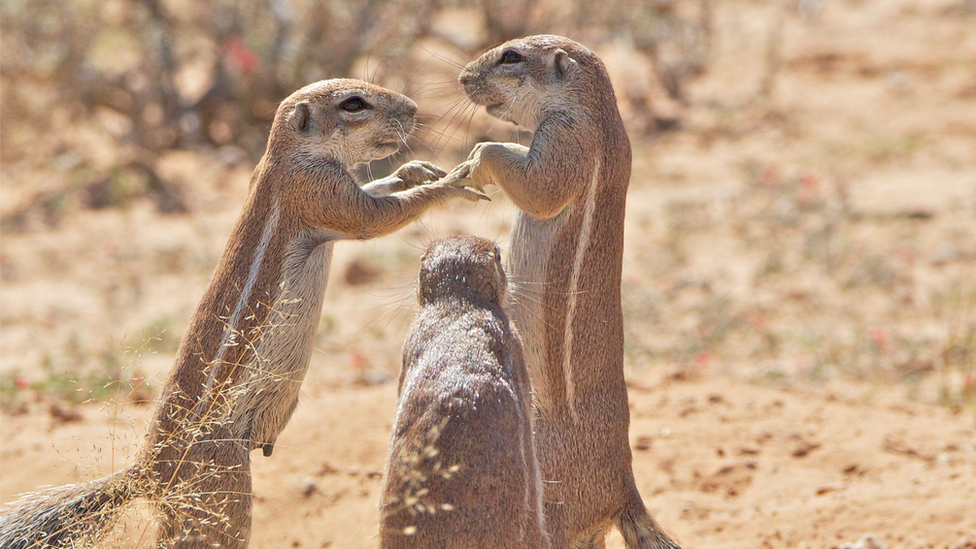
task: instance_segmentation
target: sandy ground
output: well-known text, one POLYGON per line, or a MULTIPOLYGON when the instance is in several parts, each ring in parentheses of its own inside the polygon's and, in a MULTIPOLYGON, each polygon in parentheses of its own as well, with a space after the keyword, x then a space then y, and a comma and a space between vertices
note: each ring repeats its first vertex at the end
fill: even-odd
MULTIPOLYGON (((834 547, 870 532, 890 547, 952 547, 976 533, 976 427, 971 414, 956 414, 939 407, 905 403, 897 393, 848 383, 833 384, 816 393, 768 388, 721 378, 678 381, 647 374, 630 377, 635 477, 651 512, 686 547, 834 547)), ((270 459, 255 456, 253 471, 255 495, 253 547, 377 547, 377 504, 395 398, 395 384, 366 387, 325 383, 316 370, 310 374, 302 404, 270 459)), ((4 418, 4 498, 43 483, 71 482, 95 469, 109 472, 110 420, 93 406, 83 408, 84 421, 56 427, 45 417, 4 418)), ((136 539, 143 523, 136 521, 118 540, 136 539)), ((610 547, 623 547, 619 539, 612 537, 610 547)), ((128 432, 115 435, 131 442, 128 432)))
MULTIPOLYGON (((690 85, 688 106, 668 101, 658 89, 651 96, 657 108, 680 115, 683 131, 646 138, 624 90, 647 76, 634 52, 621 43, 596 49, 606 58, 633 134, 634 169, 628 201, 624 293, 635 474, 649 509, 684 547, 838 547, 870 533, 891 548, 976 547, 976 18, 957 2, 893 1, 800 3, 820 10, 779 12, 763 3, 735 2, 716 7, 714 49, 708 72, 690 85), (769 95, 757 93, 770 66, 779 66, 769 95), (768 61, 777 21, 782 21, 773 65, 768 61)), ((140 444, 154 397, 243 201, 251 166, 221 163, 194 153, 171 153, 164 161, 165 174, 189 193, 191 214, 163 217, 146 202, 95 212, 76 207, 54 228, 36 224, 3 234, 0 255, 0 397, 0 502, 41 486, 87 480, 126 465, 140 444)), ((420 248, 436 236, 470 232, 506 242, 512 205, 498 192, 490 205, 454 205, 389 238, 338 246, 311 366, 298 410, 269 459, 254 455, 254 547, 377 547, 379 490, 393 412, 400 342, 412 315, 412 292, 420 248)), ((0 196, 7 212, 58 175, 4 165, 0 196)), ((139 507, 117 543, 129 547, 143 534, 145 507, 139 507)), ((502 141, 511 133, 476 116, 468 145, 481 133, 502 141)), ((419 95, 422 109, 437 111, 436 100, 419 95)))

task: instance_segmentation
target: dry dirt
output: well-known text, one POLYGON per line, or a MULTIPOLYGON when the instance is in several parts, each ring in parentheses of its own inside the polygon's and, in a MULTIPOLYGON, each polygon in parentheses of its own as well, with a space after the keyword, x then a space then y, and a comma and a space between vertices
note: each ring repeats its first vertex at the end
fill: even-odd
MULTIPOLYGON (((754 1, 716 5, 714 48, 708 72, 690 84, 688 105, 667 101, 658 89, 651 94, 657 108, 681 116, 682 131, 647 138, 623 91, 648 75, 635 66, 643 60, 621 42, 596 49, 606 58, 633 134, 634 170, 628 202, 624 291, 634 464, 638 485, 655 517, 685 548, 838 547, 870 533, 890 548, 976 548, 976 17, 963 1, 804 2, 786 11, 754 1), (758 93, 765 74, 775 83, 767 94, 758 93)), ((147 202, 95 212, 71 206, 58 226, 29 225, 3 234, 0 256, 0 369, 3 397, 0 502, 41 486, 91 479, 128 463, 138 448, 155 394, 242 203, 251 167, 193 153, 172 153, 165 161, 166 176, 183 185, 193 205, 190 215, 160 216, 147 202)), ((254 453, 254 547, 377 547, 377 502, 394 407, 399 346, 412 314, 412 286, 421 247, 435 237, 466 231, 506 241, 512 205, 497 191, 491 205, 458 205, 426 216, 422 223, 378 242, 338 244, 314 356, 298 410, 268 459, 254 453)), ((40 173, 5 164, 0 194, 6 213, 47 184, 40 173)), ((467 146, 481 133, 502 141, 510 133, 477 116, 467 146)), ((137 515, 116 538, 126 547, 140 537, 143 524, 137 515)), ((421 109, 436 111, 444 106, 420 93, 421 109)), ((459 159, 446 154, 437 161, 446 165, 459 159)))

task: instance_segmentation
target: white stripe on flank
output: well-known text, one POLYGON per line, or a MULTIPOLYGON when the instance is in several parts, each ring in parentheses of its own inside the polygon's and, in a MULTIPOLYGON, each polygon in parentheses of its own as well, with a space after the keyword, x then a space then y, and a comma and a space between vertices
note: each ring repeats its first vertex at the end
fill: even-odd
MULTIPOLYGON (((530 484, 528 480, 530 477, 526 452, 526 445, 531 443, 531 435, 526 441, 525 433, 523 428, 526 422, 523 412, 525 403, 518 397, 520 396, 517 388, 513 386, 510 390, 515 401, 516 405, 518 420, 518 426, 519 446, 523 472, 526 481, 524 484, 523 506, 524 516, 528 517, 528 513, 531 508, 530 489, 530 484)), ((520 533, 519 537, 520 541, 524 541, 527 527, 524 518, 520 525, 520 533)), ((514 370, 510 359, 506 363, 506 371, 511 372, 514 370)))
POLYGON ((237 325, 248 303, 262 265, 263 259, 271 239, 276 230, 279 219, 279 202, 275 200, 271 213, 263 232, 259 244, 255 251, 248 277, 237 304, 224 330, 223 336, 206 385, 204 395, 199 404, 206 403, 214 384, 217 365, 221 364, 228 348, 232 343, 238 331, 237 325))
POLYGON ((540 531, 545 537, 547 530, 546 521, 544 513, 544 501, 543 497, 544 491, 541 468, 539 462, 537 449, 534 442, 534 438, 530 437, 528 442, 531 446, 534 459, 533 463, 535 483, 535 512, 537 525, 540 531))
POLYGON ((595 206, 596 191, 599 177, 600 164, 597 160, 589 188, 583 214, 583 218, 568 291, 569 296, 564 333, 563 369, 567 403, 574 421, 577 417, 574 402, 574 385, 571 366, 573 335, 572 326, 575 313, 579 280, 585 255, 589 242, 595 206))

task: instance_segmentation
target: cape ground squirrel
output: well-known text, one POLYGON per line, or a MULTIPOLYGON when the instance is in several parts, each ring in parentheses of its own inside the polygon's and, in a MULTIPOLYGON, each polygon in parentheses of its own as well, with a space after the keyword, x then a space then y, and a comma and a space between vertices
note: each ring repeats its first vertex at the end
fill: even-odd
POLYGON ((542 505, 542 488, 533 440, 530 383, 523 359, 520 341, 506 314, 507 284, 498 249, 491 241, 475 237, 456 237, 433 242, 423 256, 419 279, 420 310, 405 339, 396 418, 381 505, 381 548, 392 549, 444 547, 548 549, 542 505))
POLYGON ((458 197, 477 201, 482 195, 447 183, 466 174, 465 166, 440 181, 424 184, 446 174, 428 163, 409 162, 389 177, 358 188, 347 169, 351 166, 392 155, 413 128, 416 105, 407 97, 359 80, 339 79, 314 83, 290 95, 278 107, 265 154, 253 173, 246 202, 208 287, 189 324, 168 379, 161 393, 145 447, 133 466, 117 474, 85 484, 32 494, 5 508, 0 516, 0 545, 6 549, 41 546, 70 547, 96 542, 115 521, 123 504, 136 497, 147 497, 156 504, 160 526, 160 547, 246 547, 250 530, 251 494, 249 451, 260 446, 267 456, 295 408, 312 349, 314 333, 319 320, 334 240, 367 239, 394 232, 419 216, 426 208, 458 197))
POLYGON ((631 150, 609 77, 601 60, 590 50, 564 37, 545 35, 512 40, 488 51, 465 67, 458 78, 470 100, 486 107, 489 114, 534 132, 530 148, 511 143, 478 143, 469 157, 472 181, 477 189, 489 184, 499 185, 519 208, 512 230, 509 275, 520 285, 530 284, 534 297, 513 310, 513 320, 521 333, 539 415, 536 422, 537 444, 545 485, 545 511, 553 547, 602 547, 607 528, 616 523, 629 548, 677 548, 647 513, 634 481, 628 436, 629 420, 628 398, 623 369, 623 324, 620 293, 626 193, 631 171, 631 150))

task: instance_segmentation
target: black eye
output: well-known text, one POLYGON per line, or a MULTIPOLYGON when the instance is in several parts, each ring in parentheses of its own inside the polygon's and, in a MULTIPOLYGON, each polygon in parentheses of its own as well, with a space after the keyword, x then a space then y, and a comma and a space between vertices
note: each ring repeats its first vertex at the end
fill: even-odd
POLYGON ((358 97, 352 97, 347 99, 340 104, 340 108, 348 112, 353 113, 360 112, 368 108, 370 106, 362 98, 358 97))
POLYGON ((496 261, 500 262, 501 260, 501 254, 499 246, 496 245, 494 251, 494 257, 496 261))
POLYGON ((503 52, 501 57, 500 64, 516 64, 522 61, 523 57, 520 53, 514 50, 507 50, 503 52))

